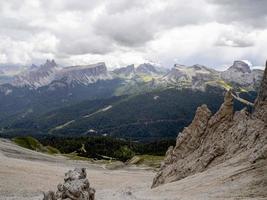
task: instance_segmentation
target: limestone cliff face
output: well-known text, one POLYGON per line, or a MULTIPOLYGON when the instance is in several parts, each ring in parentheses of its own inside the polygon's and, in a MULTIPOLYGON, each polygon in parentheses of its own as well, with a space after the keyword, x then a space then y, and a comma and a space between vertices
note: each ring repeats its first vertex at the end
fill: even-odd
POLYGON ((241 154, 246 154, 247 159, 242 161, 253 163, 261 159, 267 159, 267 67, 266 67, 259 94, 255 104, 255 111, 251 114, 247 112, 245 108, 243 110, 233 113, 233 98, 229 90, 225 95, 224 102, 218 112, 212 116, 211 112, 206 105, 203 105, 197 109, 195 117, 191 124, 183 130, 183 132, 178 135, 177 142, 175 147, 170 147, 166 153, 166 157, 153 181, 152 188, 162 184, 179 180, 196 173, 201 172, 211 167, 221 163, 231 158, 236 157, 241 154))
MULTIPOLYGON (((267 77, 267 71, 265 68, 264 77, 264 78, 261 84, 260 91, 255 103, 255 115, 263 120, 267 123, 267 77)), ((267 66, 267 60, 266 62, 266 68, 267 66)))

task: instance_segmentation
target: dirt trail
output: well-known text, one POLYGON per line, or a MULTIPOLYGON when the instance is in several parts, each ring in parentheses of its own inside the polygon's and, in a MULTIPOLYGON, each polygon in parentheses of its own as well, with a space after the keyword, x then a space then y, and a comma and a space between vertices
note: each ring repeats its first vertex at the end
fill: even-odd
POLYGON ((69 160, 62 156, 52 156, 32 151, 19 147, 7 140, 0 139, 0 200, 42 200, 42 195, 41 191, 55 190, 58 183, 63 181, 64 172, 75 167, 86 167, 89 180, 92 185, 96 190, 96 200, 177 200, 183 199, 187 200, 196 199, 267 199, 266 194, 257 194, 257 190, 256 186, 260 184, 267 187, 267 163, 259 162, 256 169, 245 164, 240 164, 240 162, 235 160, 230 160, 223 164, 206 171, 173 183, 167 184, 154 189, 150 189, 154 173, 143 169, 131 169, 107 170, 97 165, 82 161, 69 160))

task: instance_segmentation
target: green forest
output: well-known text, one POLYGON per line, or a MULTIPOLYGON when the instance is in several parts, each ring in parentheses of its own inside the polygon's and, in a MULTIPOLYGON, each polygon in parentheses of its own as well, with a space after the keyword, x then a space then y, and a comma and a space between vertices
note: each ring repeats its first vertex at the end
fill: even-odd
POLYGON ((57 137, 45 137, 39 138, 40 143, 41 143, 45 146, 50 146, 57 149, 64 154, 77 153, 78 156, 89 158, 100 159, 114 159, 122 161, 126 161, 130 159, 136 155, 148 155, 161 156, 165 155, 165 153, 169 146, 175 145, 175 139, 163 140, 156 141, 150 142, 138 142, 134 141, 115 138, 109 137, 95 136, 93 137, 79 137, 75 138, 71 137, 67 138, 57 137))

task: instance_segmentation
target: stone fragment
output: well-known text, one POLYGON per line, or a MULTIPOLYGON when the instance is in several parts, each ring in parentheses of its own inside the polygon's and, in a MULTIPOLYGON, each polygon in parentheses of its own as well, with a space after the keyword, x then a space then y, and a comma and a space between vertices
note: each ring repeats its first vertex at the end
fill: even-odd
POLYGON ((85 168, 75 168, 74 170, 70 170, 66 173, 65 174, 64 183, 62 184, 58 184, 56 192, 51 191, 44 193, 44 197, 43 200, 95 200, 95 189, 91 188, 88 179, 85 177, 87 176, 85 168))

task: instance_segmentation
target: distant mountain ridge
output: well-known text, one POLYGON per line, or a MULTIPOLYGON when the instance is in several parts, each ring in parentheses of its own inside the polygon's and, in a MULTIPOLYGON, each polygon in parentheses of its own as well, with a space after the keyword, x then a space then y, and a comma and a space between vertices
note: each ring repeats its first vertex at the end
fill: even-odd
POLYGON ((56 75, 56 73, 59 69, 59 68, 55 62, 54 60, 47 60, 44 64, 40 66, 32 65, 29 70, 20 74, 15 76, 13 81, 11 84, 15 86, 21 87, 26 86, 34 88, 36 88, 48 85, 50 83, 55 79, 56 75))
POLYGON ((29 87, 35 89, 42 87, 47 86, 55 81, 59 81, 65 84, 72 85, 88 85, 103 80, 121 79, 124 83, 128 91, 134 91, 136 87, 149 89, 150 86, 152 89, 170 87, 187 88, 205 90, 207 85, 214 85, 222 87, 232 87, 241 88, 247 90, 256 90, 259 86, 263 71, 258 69, 251 70, 249 65, 243 61, 234 61, 233 65, 223 72, 198 64, 191 66, 187 66, 176 64, 171 70, 161 67, 159 67, 149 63, 142 64, 136 67, 132 64, 125 67, 118 68, 111 71, 108 70, 104 62, 87 65, 80 65, 65 67, 58 66, 54 60, 48 60, 43 65, 39 66, 33 65, 27 70, 15 76, 11 82, 12 85, 16 87, 29 87), (145 84, 142 86, 139 84, 145 84))
POLYGON ((74 83, 87 85, 95 82, 98 80, 104 80, 111 79, 111 76, 109 76, 105 63, 100 63, 89 65, 83 65, 64 67, 59 67, 54 60, 47 60, 46 63, 40 66, 32 65, 29 70, 20 74, 15 76, 14 80, 11 84, 14 86, 21 87, 25 86, 26 87, 30 87, 36 89, 40 87, 46 86, 50 84, 54 81, 59 81, 61 80, 69 84, 76 84, 74 83))

